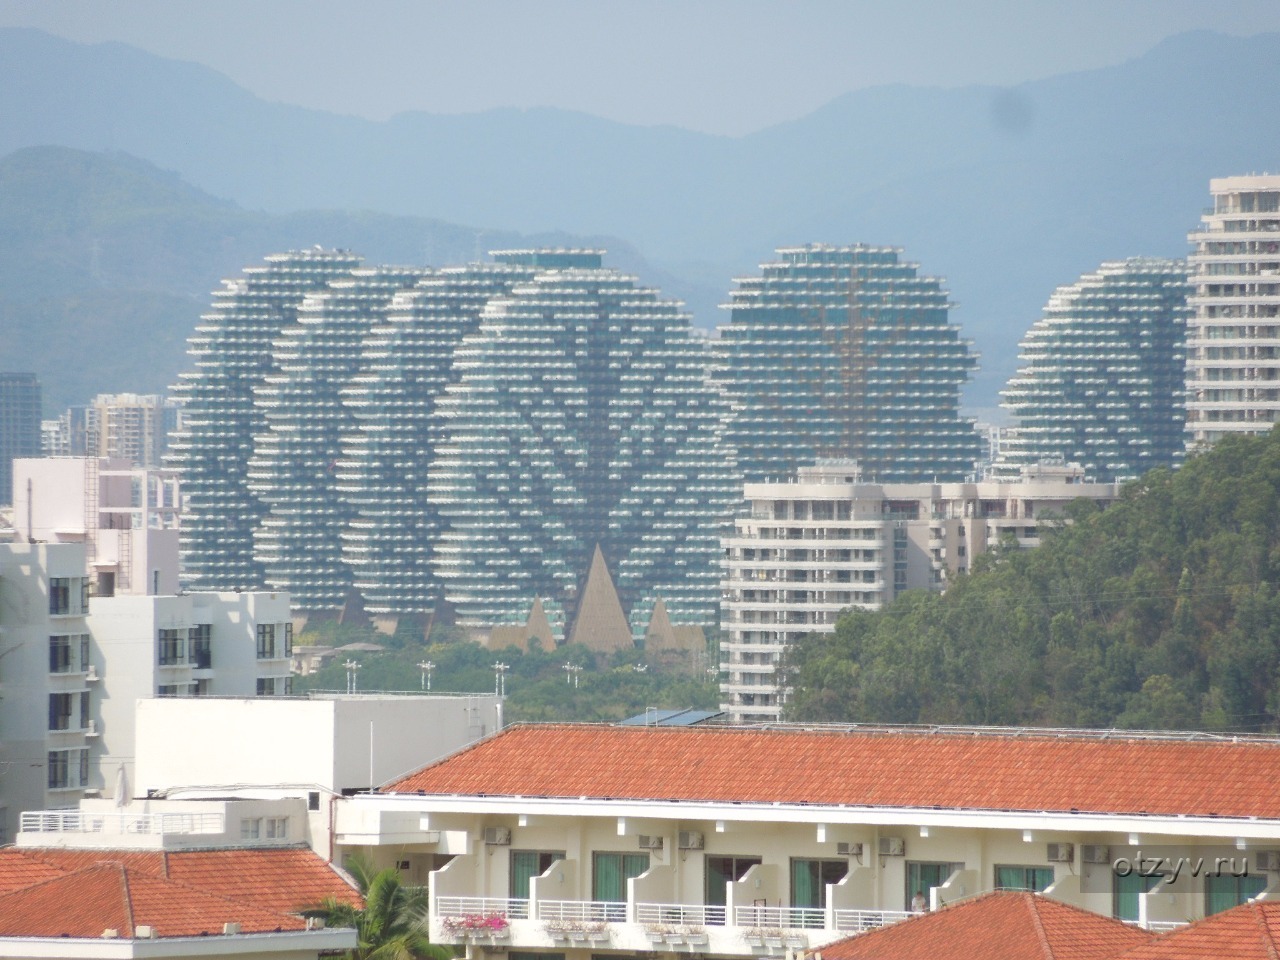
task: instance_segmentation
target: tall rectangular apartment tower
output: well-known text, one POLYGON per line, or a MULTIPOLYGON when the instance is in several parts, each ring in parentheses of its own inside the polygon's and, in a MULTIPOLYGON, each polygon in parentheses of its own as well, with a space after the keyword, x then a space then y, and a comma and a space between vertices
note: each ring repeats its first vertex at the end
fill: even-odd
POLYGON ((1188 322, 1187 365, 1188 441, 1192 447, 1208 445, 1230 434, 1255 434, 1269 431, 1280 418, 1280 175, 1246 175, 1210 180, 1213 205, 1203 216, 1200 229, 1188 236, 1195 249, 1190 258, 1193 316, 1188 322))

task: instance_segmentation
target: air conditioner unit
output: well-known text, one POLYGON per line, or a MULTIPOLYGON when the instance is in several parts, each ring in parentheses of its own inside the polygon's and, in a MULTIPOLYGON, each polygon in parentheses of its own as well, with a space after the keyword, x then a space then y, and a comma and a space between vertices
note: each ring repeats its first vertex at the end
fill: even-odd
POLYGON ((484 843, 492 845, 509 845, 511 842, 511 832, 509 828, 503 827, 487 827, 484 831, 484 843))
POLYGON ((638 843, 640 849, 655 850, 659 850, 663 849, 663 836, 638 835, 638 843))
POLYGON ((1263 871, 1280 871, 1280 850, 1259 850, 1252 853, 1256 868, 1263 871))
POLYGON ((702 832, 696 831, 679 831, 678 836, 678 848, 684 850, 701 850, 704 846, 704 836, 702 832))
POLYGON ((882 856, 905 856, 905 841, 899 837, 881 837, 879 840, 879 854, 882 856))
POLYGON ((853 857, 861 860, 863 849, 863 844, 859 842, 837 842, 837 855, 842 856, 853 857))
POLYGON ((1074 846, 1070 843, 1051 843, 1047 845, 1047 853, 1046 857, 1049 862, 1072 862, 1074 859, 1074 846))
POLYGON ((1092 845, 1086 844, 1081 846, 1081 861, 1084 863, 1092 863, 1096 864, 1109 862, 1109 848, 1105 845, 1092 845))

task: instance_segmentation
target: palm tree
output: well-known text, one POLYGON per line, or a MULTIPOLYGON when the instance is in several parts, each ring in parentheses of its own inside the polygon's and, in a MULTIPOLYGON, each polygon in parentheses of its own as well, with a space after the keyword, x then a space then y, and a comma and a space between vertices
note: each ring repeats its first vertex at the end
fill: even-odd
POLYGON ((424 892, 402 886, 399 873, 394 867, 375 872, 364 860, 354 859, 346 865, 364 900, 363 909, 331 897, 306 913, 325 919, 326 926, 354 928, 359 936, 356 948, 347 954, 348 960, 452 960, 454 953, 447 948, 430 943, 427 932, 426 899, 424 892))

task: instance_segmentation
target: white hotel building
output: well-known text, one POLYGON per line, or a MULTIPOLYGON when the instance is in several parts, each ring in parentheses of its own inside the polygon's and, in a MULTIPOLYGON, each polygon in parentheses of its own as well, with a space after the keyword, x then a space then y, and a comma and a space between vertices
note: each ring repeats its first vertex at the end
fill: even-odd
POLYGON ((1061 516, 1070 502, 1083 497, 1105 505, 1119 497, 1119 485, 1083 483, 1079 467, 1046 465, 1024 468, 1019 480, 960 483, 861 483, 853 461, 827 461, 800 469, 798 478, 791 482, 746 484, 749 512, 737 520, 734 535, 724 541, 725 575, 722 608, 722 709, 735 722, 766 722, 779 720, 785 692, 779 685, 777 670, 783 649, 807 633, 832 631, 839 614, 852 608, 877 610, 908 589, 942 589, 949 574, 968 570, 972 559, 1009 536, 1022 546, 1038 545, 1038 523, 1061 516))
POLYGON ((1196 249, 1190 257, 1193 317, 1188 321, 1187 364, 1187 404, 1189 440, 1193 445, 1211 443, 1226 435, 1265 433, 1280 421, 1280 175, 1252 175, 1210 180, 1214 204, 1203 216, 1201 228, 1188 237, 1196 249))

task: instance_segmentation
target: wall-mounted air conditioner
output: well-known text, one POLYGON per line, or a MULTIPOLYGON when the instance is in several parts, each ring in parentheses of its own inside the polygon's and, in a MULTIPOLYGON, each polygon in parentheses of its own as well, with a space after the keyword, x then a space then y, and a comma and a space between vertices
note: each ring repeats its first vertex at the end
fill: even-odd
POLYGON ((487 827, 484 831, 484 843, 492 845, 509 845, 511 842, 511 832, 509 828, 503 827, 487 827))
POLYGON ((1047 852, 1046 857, 1049 862, 1072 862, 1074 859, 1074 846, 1070 843, 1051 843, 1047 845, 1047 852))
POLYGON ((678 848, 684 850, 701 850, 704 846, 704 836, 702 832, 696 831, 679 831, 678 836, 678 848))
POLYGON ((863 844, 859 842, 837 842, 837 855, 851 857, 861 860, 863 852, 863 844))
POLYGON ((1099 845, 1085 844, 1081 846, 1081 861, 1084 863, 1100 864, 1109 862, 1109 848, 1105 845, 1099 845))
POLYGON ((1251 853, 1256 869, 1264 871, 1280 871, 1280 850, 1258 850, 1251 853))
POLYGON ((905 842, 903 838, 897 837, 881 837, 879 840, 879 855, 884 856, 905 856, 905 842))
POLYGON ((663 836, 638 835, 638 844, 640 849, 653 850, 659 850, 663 849, 663 836))

